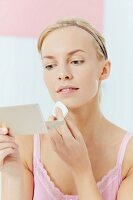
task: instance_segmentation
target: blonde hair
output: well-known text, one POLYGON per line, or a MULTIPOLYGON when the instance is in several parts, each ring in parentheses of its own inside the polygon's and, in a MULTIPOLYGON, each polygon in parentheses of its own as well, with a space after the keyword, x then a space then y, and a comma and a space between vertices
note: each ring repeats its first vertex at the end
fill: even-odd
POLYGON ((105 45, 105 40, 104 38, 99 31, 96 30, 89 22, 84 20, 85 19, 77 18, 64 18, 66 19, 58 20, 56 23, 49 26, 44 29, 40 36, 38 40, 38 45, 37 43, 39 53, 41 53, 42 44, 45 39, 47 35, 55 30, 65 27, 72 26, 76 26, 80 28, 85 30, 86 31, 90 34, 91 34, 94 39, 94 44, 95 44, 99 59, 100 58, 104 58, 105 60, 109 58, 108 57, 105 45))

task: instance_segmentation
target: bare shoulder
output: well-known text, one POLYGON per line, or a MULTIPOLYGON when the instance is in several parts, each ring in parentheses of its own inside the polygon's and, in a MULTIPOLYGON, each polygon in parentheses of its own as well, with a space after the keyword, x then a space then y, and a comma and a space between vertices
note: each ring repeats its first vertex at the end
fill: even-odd
POLYGON ((20 136, 15 136, 15 140, 18 145, 19 145, 19 149, 20 157, 22 161, 30 171, 33 171, 33 135, 22 135, 20 136))
MULTIPOLYGON (((128 175, 132 170, 133 172, 133 155, 132 157, 133 153, 133 133, 130 133, 128 130, 124 129, 109 121, 107 121, 107 131, 109 134, 107 136, 108 139, 106 140, 108 141, 107 144, 110 145, 111 145, 111 150, 112 152, 112 147, 113 147, 115 151, 115 148, 117 153, 120 147, 120 145, 124 137, 127 133, 131 135, 132 136, 128 141, 125 151, 124 158, 122 165, 122 175, 123 179, 128 176, 128 175)), ((117 155, 116 152, 115 154, 117 155)))
POLYGON ((133 153, 133 133, 130 133, 130 132, 126 130, 116 126, 116 128, 118 135, 117 133, 115 139, 120 138, 121 142, 122 140, 127 133, 130 135, 131 135, 131 136, 128 141, 127 144, 125 151, 125 154, 124 159, 126 162, 127 163, 131 165, 133 164, 133 155, 132 157, 133 153))
POLYGON ((117 135, 114 137, 117 141, 117 137, 118 139, 119 137, 121 142, 122 140, 127 133, 132 136, 130 138, 128 141, 125 151, 124 158, 122 166, 124 167, 122 167, 123 169, 123 177, 127 178, 126 177, 132 172, 133 172, 133 155, 132 157, 133 153, 133 133, 131 133, 127 130, 121 128, 117 126, 114 126, 116 131, 117 132, 113 132, 117 135))

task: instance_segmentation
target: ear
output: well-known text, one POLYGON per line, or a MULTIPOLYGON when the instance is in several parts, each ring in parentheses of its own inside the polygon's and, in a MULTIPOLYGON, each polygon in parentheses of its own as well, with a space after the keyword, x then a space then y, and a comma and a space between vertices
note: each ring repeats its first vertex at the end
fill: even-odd
POLYGON ((110 73, 111 63, 109 60, 106 60, 101 68, 101 70, 99 80, 103 80, 107 79, 110 73))

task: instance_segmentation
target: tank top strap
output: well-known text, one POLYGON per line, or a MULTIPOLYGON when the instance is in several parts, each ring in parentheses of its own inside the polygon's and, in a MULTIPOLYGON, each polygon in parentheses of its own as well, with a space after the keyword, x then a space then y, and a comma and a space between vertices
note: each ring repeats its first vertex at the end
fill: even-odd
POLYGON ((127 132, 123 138, 118 152, 117 162, 116 165, 122 165, 122 164, 124 157, 126 149, 127 146, 130 139, 133 135, 131 133, 127 132))
POLYGON ((35 160, 36 158, 40 160, 40 135, 38 134, 34 134, 34 156, 35 160))

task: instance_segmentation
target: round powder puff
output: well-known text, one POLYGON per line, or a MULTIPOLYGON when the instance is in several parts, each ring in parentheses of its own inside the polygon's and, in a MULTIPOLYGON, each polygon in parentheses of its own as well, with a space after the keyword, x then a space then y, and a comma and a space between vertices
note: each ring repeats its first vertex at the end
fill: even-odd
POLYGON ((52 115, 56 117, 55 111, 56 107, 58 107, 62 110, 64 118, 65 118, 68 113, 68 109, 67 108, 61 101, 57 101, 54 106, 52 111, 52 115))

